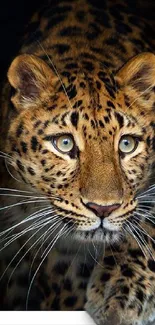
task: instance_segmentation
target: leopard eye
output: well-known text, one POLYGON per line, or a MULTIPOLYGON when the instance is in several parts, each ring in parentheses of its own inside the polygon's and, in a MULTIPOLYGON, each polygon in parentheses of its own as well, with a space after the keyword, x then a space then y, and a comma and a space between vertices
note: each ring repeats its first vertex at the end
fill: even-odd
POLYGON ((125 135, 121 137, 119 144, 119 148, 120 152, 125 154, 129 154, 135 151, 137 147, 138 143, 137 139, 134 137, 129 135, 125 135))
POLYGON ((58 136, 53 139, 53 143, 56 149, 61 152, 64 153, 68 153, 72 151, 70 150, 72 150, 74 146, 74 142, 73 138, 69 135, 60 135, 62 136, 58 136))

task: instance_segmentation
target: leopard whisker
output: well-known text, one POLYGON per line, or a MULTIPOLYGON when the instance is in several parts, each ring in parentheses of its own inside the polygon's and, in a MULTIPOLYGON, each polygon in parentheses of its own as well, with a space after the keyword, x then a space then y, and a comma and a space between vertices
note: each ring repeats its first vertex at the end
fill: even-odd
POLYGON ((150 217, 155 217, 154 213, 153 215, 152 213, 151 206, 150 209, 147 209, 149 208, 144 206, 146 205, 137 207, 136 211, 140 211, 138 212, 142 213, 140 212, 144 213, 142 212, 147 213, 145 214, 152 216, 150 217))
MULTIPOLYGON (((44 234, 44 236, 42 242, 42 247, 44 245, 45 241, 45 236, 47 239, 46 235, 48 234, 49 231, 50 233, 50 228, 48 229, 47 230, 44 234)), ((60 217, 63 213, 64 212, 59 212, 60 213, 56 216, 59 218, 60 221, 60 217)), ((66 217, 66 216, 62 218, 61 217, 61 221, 65 219, 66 217)))
POLYGON ((130 225, 131 225, 127 219, 125 223, 126 224, 126 228, 127 227, 129 232, 131 235, 136 241, 138 245, 142 251, 146 259, 147 257, 145 250, 145 247, 141 241, 140 242, 141 238, 137 237, 137 235, 132 231, 134 230, 132 230, 130 225))
MULTIPOLYGON (((45 235, 43 234, 42 233, 41 237, 38 238, 30 247, 24 254, 18 262, 14 268, 9 278, 8 283, 8 285, 10 281, 13 274, 17 268, 20 263, 21 263, 24 258, 35 245, 39 242, 40 242, 41 238, 45 235)), ((33 234, 32 235, 24 244, 16 254, 9 264, 8 267, 9 269, 9 267, 17 256, 18 256, 20 252, 35 235, 47 225, 47 223, 46 223, 44 224, 43 224, 41 228, 37 229, 37 231, 33 234)), ((54 222, 53 218, 51 221, 54 222)), ((50 227, 51 228, 53 225, 50 227)), ((1 281, 1 277, 0 279, 1 281)))
MULTIPOLYGON (((9 263, 6 268, 2 275, 1 274, 0 280, 0 282, 6 273, 8 269, 12 263, 22 250, 31 239, 41 230, 44 226, 40 229, 36 229, 38 230, 34 233, 30 237, 22 246, 14 256, 9 263)), ((15 271, 16 267, 20 264, 17 264, 12 272, 10 278, 9 276, 8 285, 12 276, 15 271)), ((22 260, 25 256, 25 253, 22 257, 22 260)), ((37 240, 40 240, 40 236, 39 239, 37 240)), ((35 244, 37 242, 36 240, 35 244)), ((30 249, 27 251, 28 252, 30 249)))
MULTIPOLYGON (((6 243, 0 251, 2 251, 4 249, 17 239, 29 232, 38 228, 39 228, 42 223, 44 223, 44 220, 42 220, 38 222, 36 221, 31 225, 22 231, 20 231, 20 232, 13 235, 12 235, 10 240, 6 242, 6 243)), ((44 216, 46 216, 44 215, 42 216, 40 217, 42 218, 44 216)))
POLYGON ((35 200, 30 200, 24 201, 24 200, 17 203, 13 204, 0 208, 0 211, 11 208, 13 208, 20 205, 25 204, 38 203, 48 201, 46 202, 50 202, 45 198, 41 200, 37 200, 33 201, 35 200))
POLYGON ((116 266, 118 266, 118 264, 114 254, 113 255, 112 245, 110 243, 110 249, 112 253, 114 261, 115 261, 116 266))
POLYGON ((131 224, 131 226, 137 234, 139 236, 140 236, 142 237, 140 237, 141 241, 146 249, 150 256, 152 257, 152 253, 150 249, 147 244, 146 240, 141 235, 142 232, 139 227, 132 223, 129 222, 131 221, 127 221, 131 224), (138 231, 139 229, 139 233, 138 231))
POLYGON ((50 221, 57 217, 57 214, 52 215, 51 212, 53 211, 48 211, 46 212, 45 212, 41 215, 40 215, 38 219, 25 229, 19 233, 21 233, 24 234, 37 228, 46 221, 46 222, 50 220, 50 221), (42 219, 45 217, 46 215, 46 219, 42 219), (47 216, 50 214, 50 215, 48 218, 47 216), (38 220, 39 219, 41 220, 38 220))
POLYGON ((155 242, 154 238, 149 235, 149 233, 147 233, 145 229, 140 225, 138 221, 139 221, 139 218, 136 216, 134 216, 134 220, 138 226, 142 229, 143 233, 144 231, 146 235, 154 242, 155 242))
POLYGON ((1 188, 0 186, 0 190, 5 191, 11 191, 16 192, 27 193, 32 194, 30 193, 34 194, 34 192, 32 191, 25 191, 12 188, 1 188))
MULTIPOLYGON (((53 197, 51 194, 49 198, 48 198, 44 196, 40 196, 28 195, 12 194, 8 194, 4 193, 5 194, 0 193, 0 196, 4 196, 16 198, 20 198, 27 199, 25 198, 32 200, 37 200, 36 202, 40 202, 39 200, 43 200, 49 202, 49 199, 53 199, 57 201, 60 201, 60 198, 53 195, 53 197)), ((22 201, 18 201, 20 202, 15 202, 17 203, 24 202, 22 201)), ((10 205, 6 207, 10 208, 9 207, 11 206, 12 208, 12 205, 10 205)), ((0 209, 1 211, 1 207, 0 209)), ((3 207, 2 208, 3 210, 3 207)))
POLYGON ((150 218, 155 219, 155 216, 150 213, 147 211, 140 209, 136 209, 138 210, 133 213, 137 213, 140 217, 142 215, 143 217, 147 217, 146 216, 150 218))
MULTIPOLYGON (((0 188, 0 191, 7 191, 7 193, 0 193, 0 196, 20 197, 31 198, 46 199, 47 201, 47 197, 44 195, 43 197, 40 193, 39 197, 37 193, 37 195, 33 192, 26 191, 22 191, 14 189, 2 188, 0 188), (19 194, 12 193, 8 193, 8 191, 19 192, 19 194), (27 193, 30 194, 32 195, 26 195, 27 193), (23 195, 20 193, 24 193, 23 195)), ((59 201, 61 200, 60 198, 55 196, 55 195, 50 194, 49 199, 57 199, 55 200, 59 201)))
MULTIPOLYGON (((57 224, 57 227, 51 232, 50 233, 46 238, 44 242, 45 243, 56 229, 60 226, 64 218, 65 220, 66 217, 65 217, 60 220, 59 218, 59 224, 57 224)), ((49 248, 51 244, 50 242, 49 244, 45 249, 41 256, 42 259, 46 253, 46 252, 49 248)), ((66 225, 68 228, 69 223, 71 223, 71 221, 68 221, 66 225)), ((42 244, 41 247, 39 248, 42 248, 42 244)), ((70 228, 69 229, 70 231, 70 228)))
MULTIPOLYGON (((29 198, 38 199, 48 199, 46 198, 44 197, 46 196, 36 196, 30 195, 32 196, 28 195, 24 195, 16 194, 0 193, 0 196, 15 197, 29 198)), ((50 198, 52 198, 51 196, 50 198)))
POLYGON ((18 179, 13 175, 12 174, 10 170, 9 171, 8 163, 5 158, 5 166, 7 170, 7 171, 11 177, 12 178, 16 181, 20 183, 22 183, 22 181, 18 179))
MULTIPOLYGON (((14 225, 0 233, 0 237, 1 236, 5 234, 10 231, 14 230, 17 227, 21 225, 26 222, 27 222, 36 218, 38 218, 38 215, 39 217, 41 212, 42 213, 44 211, 51 209, 52 208, 48 206, 47 208, 47 206, 43 208, 43 209, 35 211, 35 212, 31 214, 23 220, 20 222, 14 225)), ((41 216, 43 215, 41 213, 41 216)))
MULTIPOLYGON (((52 246, 52 249, 53 247, 53 241, 55 241, 55 238, 57 235, 56 233, 56 236, 55 235, 54 239, 52 239, 51 243, 47 246, 42 254, 41 258, 43 258, 48 255, 47 252, 50 252, 52 246), (52 242, 52 245, 51 244, 52 242)), ((66 227, 66 231, 68 231, 68 227, 67 227, 69 222, 63 226, 58 233, 58 235, 61 230, 62 231, 63 227, 65 229, 66 227)), ((61 220, 59 225, 60 227, 61 224, 61 220)), ((66 232, 63 233, 63 234, 64 235, 66 232)))
MULTIPOLYGON (((50 211, 44 211, 43 213, 43 211, 36 216, 37 218, 37 221, 34 222, 26 228, 18 233, 15 234, 9 237, 11 237, 10 242, 9 240, 9 242, 7 242, 4 248, 10 244, 10 243, 11 240, 11 242, 25 234, 27 232, 33 230, 37 228, 43 223, 45 222, 45 220, 42 218, 46 216, 46 221, 50 220, 53 220, 54 217, 58 215, 52 215, 52 212, 55 212, 50 209, 50 211), (47 215, 50 214, 50 217, 47 218, 47 215), (42 219, 40 220, 38 220, 38 219, 42 219)), ((7 240, 7 238, 4 239, 7 240)))
MULTIPOLYGON (((147 217, 144 215, 143 214, 144 219, 148 220, 149 221, 153 224, 155 224, 155 222, 150 218, 152 217, 148 217, 147 215, 147 217)), ((139 218, 140 214, 136 213, 138 220, 141 220, 141 218, 139 218)), ((142 221, 143 221, 143 220, 142 219, 142 221)))
POLYGON ((44 261, 48 255, 49 253, 52 249, 55 244, 59 238, 63 236, 66 226, 65 224, 60 230, 57 235, 53 238, 52 244, 49 249, 45 255, 42 259, 42 260, 39 264, 39 265, 36 270, 31 280, 28 291, 26 301, 26 310, 28 310, 28 302, 30 293, 32 286, 32 285, 37 274, 44 261))
POLYGON ((104 268, 103 265, 100 264, 100 262, 98 262, 94 256, 92 254, 88 246, 86 246, 87 250, 94 261, 94 262, 102 268, 104 268))
POLYGON ((2 248, 5 248, 7 246, 17 238, 17 239, 23 235, 27 232, 33 230, 37 228, 37 226, 39 223, 38 219, 42 219, 42 218, 47 215, 45 214, 41 213, 43 214, 38 215, 37 217, 38 217, 37 221, 35 221, 29 226, 22 231, 18 232, 15 234, 11 235, 11 234, 14 229, 11 230, 7 233, 3 235, 5 236, 1 236, 2 238, 0 242, 1 245, 4 242, 6 242, 5 246, 2 248))
MULTIPOLYGON (((135 227, 142 233, 151 239, 151 241, 155 242, 155 240, 144 230, 142 226, 138 224, 136 220, 133 221, 136 222, 136 226, 134 223, 134 227, 135 227)), ((149 253, 150 251, 150 256, 151 256, 154 261, 155 259, 155 257, 154 257, 152 252, 150 248, 147 244, 146 240, 144 239, 146 247, 147 246, 149 253)))
MULTIPOLYGON (((43 255, 47 253, 45 252, 50 248, 48 247, 52 244, 50 242, 49 244, 45 249, 41 257, 45 256, 43 255)), ((71 224, 71 220, 69 220, 66 225, 67 227, 69 224, 70 222, 71 224)), ((61 221, 63 221, 66 217, 66 216, 62 218, 61 221)), ((51 234, 47 236, 46 239, 47 240, 50 236, 51 234)), ((67 215, 69 216, 72 214, 67 215)), ((60 223, 61 225, 61 222, 60 223)))
MULTIPOLYGON (((74 262, 76 259, 82 244, 82 242, 79 246, 77 251, 75 255, 74 256, 74 257, 71 262, 66 273, 66 278, 68 274, 70 269, 71 269, 73 264, 74 264, 74 262)), ((68 228, 68 233, 66 233, 64 237, 67 238, 67 236, 69 236, 75 228, 75 225, 73 225, 69 230, 68 228)))
POLYGON ((7 159, 11 161, 11 158, 4 155, 0 154, 0 158, 7 159))
MULTIPOLYGON (((12 236, 11 240, 8 242, 6 244, 0 251, 7 247, 9 245, 15 240, 19 238, 26 233, 31 230, 39 229, 37 228, 41 226, 48 226, 46 225, 52 222, 54 222, 57 217, 57 215, 52 215, 54 216, 51 216, 43 220, 36 225, 36 223, 35 223, 31 225, 22 231, 12 236), (33 228, 32 226, 33 225, 33 228)), ((48 214, 44 214, 40 217, 44 217, 48 214)))
POLYGON ((140 213, 145 213, 147 215, 152 216, 150 217, 155 218, 155 215, 153 210, 152 212, 152 207, 149 208, 144 206, 140 206, 139 208, 136 208, 136 212, 137 211, 140 213))
POLYGON ((94 250, 95 255, 95 259, 97 259, 98 254, 97 253, 97 247, 96 247, 94 242, 92 238, 92 243, 94 250))
POLYGON ((126 227, 126 228, 123 229, 127 232, 134 238, 143 254, 146 259, 147 259, 147 256, 144 248, 146 247, 143 247, 142 243, 140 241, 138 237, 137 239, 137 237, 132 230, 129 224, 128 223, 127 219, 125 223, 126 227))
MULTIPOLYGON (((155 185, 153 185, 149 186, 149 188, 147 190, 142 193, 142 195, 147 193, 153 190, 155 190, 155 185)), ((138 199, 140 196, 137 196, 138 199)))
POLYGON ((9 154, 2 151, 0 151, 0 155, 1 154, 9 158, 12 158, 10 154, 9 156, 9 154))
POLYGON ((155 201, 152 199, 151 201, 150 198, 147 199, 149 200, 144 199, 146 200, 142 200, 139 202, 146 203, 155 203, 155 201))
POLYGON ((152 85, 150 86, 141 93, 139 97, 138 95, 135 100, 130 104, 128 108, 131 108, 134 103, 146 93, 154 88, 154 86, 152 85))
MULTIPOLYGON (((43 246, 50 236, 47 236, 49 237, 45 239, 45 236, 49 231, 51 236, 54 231, 55 233, 55 230, 59 227, 54 227, 52 230, 52 233, 51 231, 52 225, 43 235, 43 239, 41 236, 40 241, 42 240, 42 242, 39 248, 35 254, 32 261, 29 273, 29 279, 30 277, 30 276, 34 262, 36 258, 39 253, 39 252, 42 248, 43 246)), ((59 224, 58 226, 61 224, 59 217, 60 215, 57 217, 58 221, 57 220, 54 226, 58 225, 56 224, 59 223, 59 224)))
POLYGON ((154 197, 155 193, 154 192, 152 193, 151 191, 143 195, 137 197, 138 201, 140 198, 140 202, 142 197, 143 200, 143 198, 147 198, 148 196, 148 198, 153 197, 154 199, 155 195, 154 197), (150 194, 150 192, 151 192, 151 193, 150 194))
POLYGON ((149 204, 145 204, 147 203, 143 204, 138 204, 139 209, 140 208, 143 208, 149 210, 153 207, 149 204))
POLYGON ((75 230, 75 225, 72 225, 68 230, 68 234, 67 232, 64 236, 64 238, 67 238, 68 237, 70 233, 72 233, 73 230, 75 230))
MULTIPOLYGON (((18 232, 15 234, 11 235, 12 230, 7 234, 5 234, 4 238, 3 236, 0 242, 1 245, 4 241, 5 243, 3 247, 0 251, 7 247, 7 246, 26 233, 36 229, 38 228, 39 222, 38 220, 34 222, 30 225, 30 226, 26 228, 22 231, 18 232)), ((45 215, 46 217, 46 214, 42 214, 42 216, 41 214, 39 218, 38 216, 38 219, 40 218, 42 219, 45 215)), ((41 223, 40 221, 40 224, 44 223, 43 222, 41 223)))

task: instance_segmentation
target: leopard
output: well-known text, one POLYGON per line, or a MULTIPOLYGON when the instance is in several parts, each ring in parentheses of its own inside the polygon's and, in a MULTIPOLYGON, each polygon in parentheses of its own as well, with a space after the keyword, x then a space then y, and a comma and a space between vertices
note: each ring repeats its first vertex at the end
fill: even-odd
POLYGON ((155 48, 154 24, 139 15, 135 5, 131 5, 130 1, 114 0, 49 0, 46 5, 36 11, 26 29, 20 50, 10 64, 1 92, 0 119, 0 185, 0 310, 37 310, 41 311, 64 310, 86 310, 97 325, 146 325, 155 320, 155 236, 154 207, 155 186, 154 182, 155 148, 155 48))

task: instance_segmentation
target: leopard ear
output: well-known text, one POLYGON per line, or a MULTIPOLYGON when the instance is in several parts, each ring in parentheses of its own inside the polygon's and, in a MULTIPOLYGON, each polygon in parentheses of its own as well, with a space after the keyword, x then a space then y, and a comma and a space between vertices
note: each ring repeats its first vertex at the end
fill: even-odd
POLYGON ((52 93, 54 81, 58 80, 57 79, 53 72, 50 68, 44 61, 37 57, 33 55, 24 54, 16 57, 13 61, 8 71, 8 79, 11 86, 15 89, 15 93, 11 100, 17 109, 26 108, 37 106, 47 99, 52 93))
POLYGON ((128 97, 129 97, 133 100, 135 99, 136 102, 143 107, 146 107, 146 105, 150 107, 151 103, 153 104, 155 100, 154 96, 155 94, 154 89, 155 91, 155 55, 152 53, 143 53, 134 57, 125 64, 118 72, 116 78, 118 82, 121 86, 128 97))

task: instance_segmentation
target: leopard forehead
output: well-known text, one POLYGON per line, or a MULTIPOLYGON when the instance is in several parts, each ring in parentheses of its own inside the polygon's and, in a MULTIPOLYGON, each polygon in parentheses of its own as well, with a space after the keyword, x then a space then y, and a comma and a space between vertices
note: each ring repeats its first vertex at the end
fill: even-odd
POLYGON ((70 132, 77 133, 88 140, 92 139, 99 140, 99 134, 103 135, 102 140, 112 139, 112 135, 124 127, 126 128, 127 133, 141 132, 146 133, 145 126, 150 125, 151 118, 151 114, 148 116, 147 112, 144 112, 143 107, 133 107, 133 97, 128 94, 121 92, 121 88, 118 82, 110 75, 99 69, 95 76, 87 75, 81 73, 70 81, 70 78, 65 78, 62 84, 58 83, 55 88, 48 101, 43 99, 43 101, 39 107, 22 111, 14 120, 10 129, 10 134, 16 130, 16 134, 17 138, 28 136, 28 134, 35 136, 42 136, 50 134, 59 133, 70 132))

